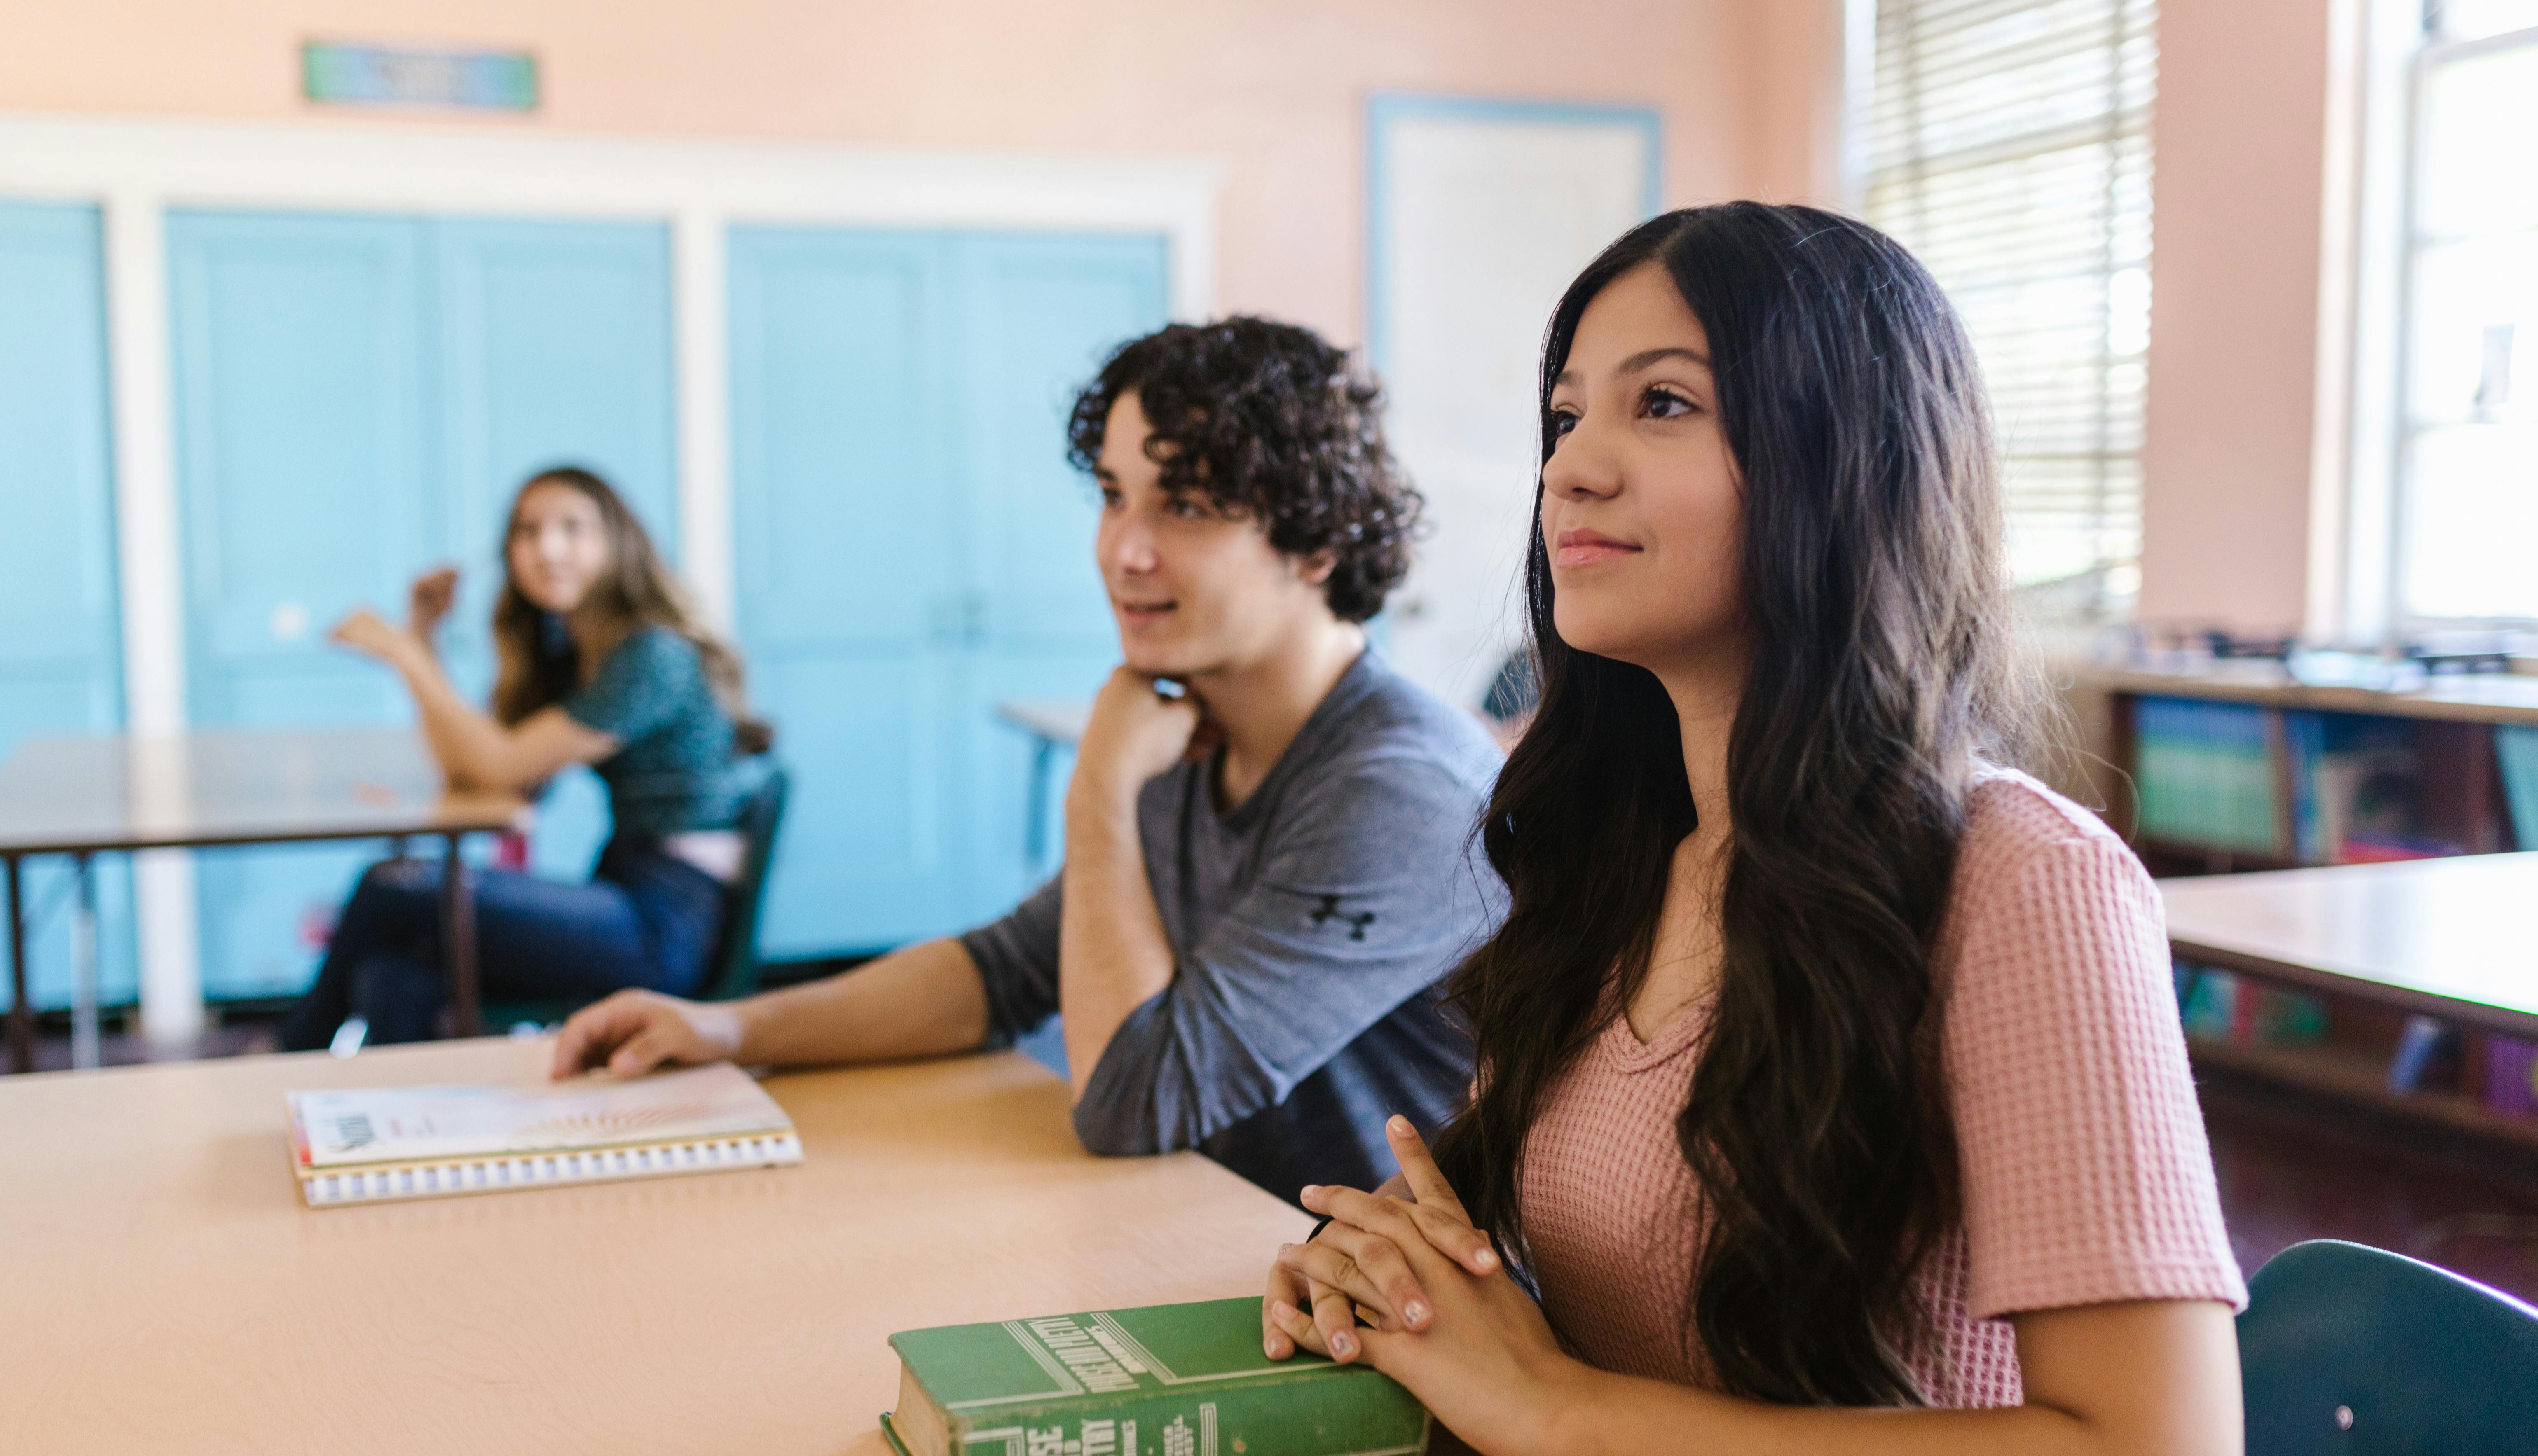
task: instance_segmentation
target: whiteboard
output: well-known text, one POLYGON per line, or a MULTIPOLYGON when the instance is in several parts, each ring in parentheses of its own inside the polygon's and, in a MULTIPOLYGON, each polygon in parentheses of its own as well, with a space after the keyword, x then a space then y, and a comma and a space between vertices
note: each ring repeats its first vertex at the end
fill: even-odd
POLYGON ((1378 97, 1369 118, 1369 345, 1391 400, 1387 421, 1392 445, 1428 501, 1429 534, 1418 544, 1413 570, 1386 610, 1387 650, 1400 670, 1451 701, 1477 706, 1499 665, 1523 637, 1519 585, 1538 463, 1536 371, 1545 327, 1562 292, 1606 244, 1656 210, 1659 132, 1652 109, 1378 97))

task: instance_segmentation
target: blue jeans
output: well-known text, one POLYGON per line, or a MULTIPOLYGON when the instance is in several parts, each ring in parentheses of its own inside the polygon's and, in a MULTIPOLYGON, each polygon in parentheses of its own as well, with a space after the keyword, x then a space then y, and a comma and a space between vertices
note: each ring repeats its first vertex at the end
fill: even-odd
MULTIPOLYGON (((619 838, 606 845, 589 884, 568 884, 498 869, 472 871, 481 989, 485 1000, 593 1000, 619 989, 635 986, 677 994, 692 992, 703 980, 722 919, 727 887, 701 870, 647 842, 619 838)), ((367 1043, 419 1041, 435 1036, 447 994, 440 940, 441 865, 434 860, 385 860, 367 871, 341 915, 314 985, 283 1023, 285 1050, 325 1048, 348 1016, 360 1015, 367 1022, 367 1043)))

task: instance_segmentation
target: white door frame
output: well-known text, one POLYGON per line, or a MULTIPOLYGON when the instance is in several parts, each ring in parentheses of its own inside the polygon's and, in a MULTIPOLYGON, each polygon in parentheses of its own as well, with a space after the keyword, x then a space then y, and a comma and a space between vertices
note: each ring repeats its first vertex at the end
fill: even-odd
MULTIPOLYGON (((88 202, 103 212, 114 489, 127 731, 167 734, 185 727, 183 609, 177 525, 165 215, 171 208, 242 208, 659 221, 672 230, 678 508, 683 571, 707 614, 728 629, 734 606, 724 241, 729 226, 746 223, 1159 232, 1168 238, 1170 314, 1203 319, 1214 305, 1218 163, 1204 159, 733 143, 328 122, 289 126, 0 115, 0 198, 88 202)), ((135 856, 143 1028, 152 1041, 184 1040, 203 1026, 191 864, 180 851, 135 856)))

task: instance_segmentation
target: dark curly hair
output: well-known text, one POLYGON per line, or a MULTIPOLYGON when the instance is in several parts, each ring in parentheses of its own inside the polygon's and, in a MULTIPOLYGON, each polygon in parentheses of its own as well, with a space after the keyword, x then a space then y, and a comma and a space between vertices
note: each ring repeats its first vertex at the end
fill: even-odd
POLYGON ((1305 328, 1236 315, 1204 325, 1175 324, 1118 347, 1074 403, 1069 424, 1069 458, 1080 470, 1095 470, 1111 407, 1122 394, 1135 390, 1153 431, 1145 450, 1161 467, 1165 491, 1195 494, 1221 511, 1261 522, 1274 549, 1294 558, 1330 557, 1335 563, 1324 587, 1329 607, 1340 620, 1362 623, 1379 611, 1388 592, 1406 574, 1423 501, 1387 448, 1381 430, 1381 387, 1343 352, 1305 328))

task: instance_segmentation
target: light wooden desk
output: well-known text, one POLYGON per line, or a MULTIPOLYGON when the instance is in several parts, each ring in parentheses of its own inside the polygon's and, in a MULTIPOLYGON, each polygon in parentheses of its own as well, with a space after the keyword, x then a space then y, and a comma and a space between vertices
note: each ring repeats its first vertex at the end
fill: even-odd
POLYGON ((2193 878, 2162 881, 2171 944, 2177 958, 2315 991, 2348 996, 2506 1035, 2538 1039, 2538 851, 2193 878))
POLYGON ((766 1084, 804 1135, 803 1166, 314 1212, 301 1208, 289 1162, 282 1092, 294 1089, 538 1078, 550 1044, 487 1040, 372 1049, 349 1061, 313 1054, 6 1079, 0 1095, 0 1450, 15 1452, 741 1452, 883 1454, 874 1418, 896 1401, 897 1363, 885 1336, 911 1327, 1257 1292, 1276 1245, 1308 1229, 1308 1218, 1196 1155, 1099 1160, 1075 1143, 1064 1085, 1024 1056, 1006 1052, 894 1067, 786 1074, 766 1084))
POLYGON ((27 980, 22 861, 36 854, 72 856, 80 878, 83 957, 79 1043, 95 1060, 94 900, 88 863, 97 852, 431 835, 446 841, 442 934, 452 981, 452 1003, 462 1035, 478 1029, 473 915, 457 850, 466 833, 512 828, 525 821, 527 803, 515 793, 448 793, 414 730, 358 728, 282 732, 221 732, 163 737, 68 737, 30 739, 0 764, 0 861, 5 861, 13 996, 10 1026, 11 1069, 24 1073, 32 1064, 33 1034, 27 980))

